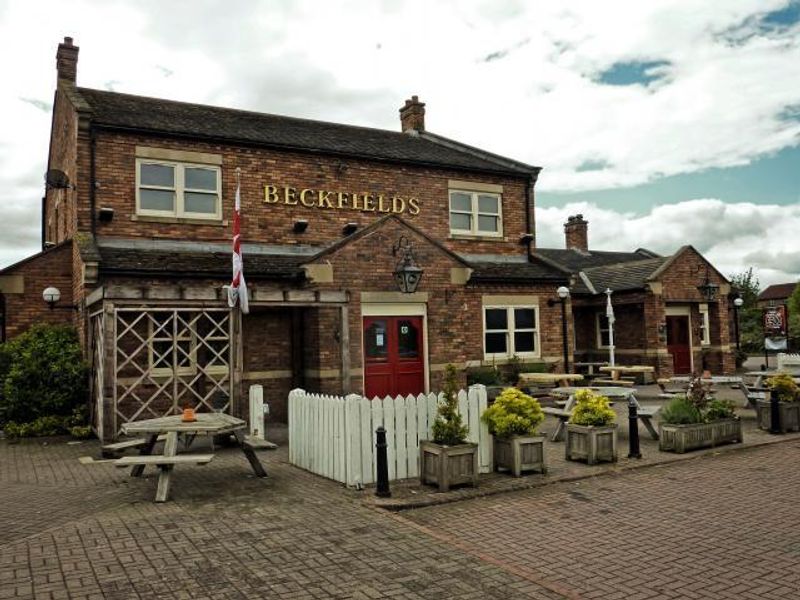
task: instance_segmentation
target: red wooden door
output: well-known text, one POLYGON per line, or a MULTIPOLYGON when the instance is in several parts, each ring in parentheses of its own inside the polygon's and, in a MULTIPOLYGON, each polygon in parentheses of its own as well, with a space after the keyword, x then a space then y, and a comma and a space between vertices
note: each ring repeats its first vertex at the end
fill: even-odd
POLYGON ((667 346, 668 352, 673 356, 673 369, 675 374, 687 374, 691 373, 691 348, 689 334, 689 318, 686 316, 666 316, 667 328, 667 346))
POLYGON ((365 393, 368 398, 413 394, 424 392, 424 366, 422 324, 422 317, 382 317, 365 317, 363 323, 364 343, 365 393))

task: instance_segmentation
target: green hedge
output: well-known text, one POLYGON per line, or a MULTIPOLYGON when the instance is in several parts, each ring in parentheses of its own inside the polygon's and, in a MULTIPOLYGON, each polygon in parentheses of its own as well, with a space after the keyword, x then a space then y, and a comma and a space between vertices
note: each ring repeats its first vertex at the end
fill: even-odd
POLYGON ((0 395, 0 425, 10 422, 23 423, 33 422, 42 417, 60 417, 71 416, 75 410, 88 405, 88 368, 84 360, 76 330, 72 326, 39 324, 32 327, 25 333, 0 346, 0 379, 2 391, 0 395))

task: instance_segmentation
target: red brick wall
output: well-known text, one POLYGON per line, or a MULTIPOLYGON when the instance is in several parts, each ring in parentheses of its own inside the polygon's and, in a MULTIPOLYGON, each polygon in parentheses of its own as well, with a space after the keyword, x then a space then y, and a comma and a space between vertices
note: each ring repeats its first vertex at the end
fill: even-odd
POLYGON ((24 279, 24 293, 6 293, 6 338, 10 339, 24 332, 34 323, 74 323, 75 312, 66 308, 73 305, 72 286, 72 244, 66 243, 43 253, 23 263, 17 267, 5 271, 2 275, 21 275, 24 279), (57 287, 62 294, 56 308, 51 310, 42 298, 42 292, 49 286, 57 287))
MULTIPOLYGON (((63 171, 68 177, 71 183, 77 186, 79 179, 77 164, 77 148, 78 122, 77 113, 68 98, 64 89, 60 88, 56 91, 49 153, 49 168, 63 171)), ((46 189, 45 221, 45 241, 59 243, 74 236, 77 203, 80 202, 77 189, 46 189)), ((88 176, 82 181, 88 188, 88 176)))
POLYGON ((139 145, 177 150, 222 154, 223 219, 230 221, 236 183, 235 168, 242 168, 242 234, 245 241, 284 244, 324 244, 340 238, 342 226, 350 221, 363 227, 387 213, 330 208, 308 207, 302 205, 268 204, 264 202, 266 185, 291 186, 299 192, 303 188, 338 192, 383 194, 387 208, 393 196, 418 198, 420 211, 416 216, 406 212, 402 216, 455 250, 467 252, 520 253, 519 236, 525 232, 525 179, 473 174, 454 170, 406 166, 372 161, 223 145, 102 132, 98 136, 96 155, 97 205, 114 208, 115 214, 112 223, 98 225, 98 236, 149 237, 228 241, 231 236, 231 225, 163 223, 130 220, 135 213, 135 147, 139 145), (448 179, 466 180, 503 185, 503 228, 505 240, 467 240, 449 239, 448 179), (308 230, 302 234, 292 233, 292 225, 298 219, 309 220, 308 230))

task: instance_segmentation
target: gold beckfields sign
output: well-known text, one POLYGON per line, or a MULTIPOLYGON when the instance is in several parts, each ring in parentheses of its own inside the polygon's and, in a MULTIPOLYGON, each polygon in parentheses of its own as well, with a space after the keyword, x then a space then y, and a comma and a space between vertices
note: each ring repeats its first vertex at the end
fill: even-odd
POLYGON ((294 206, 298 205, 310 208, 352 210, 366 212, 372 212, 416 215, 420 213, 419 199, 415 197, 390 196, 366 192, 362 193, 341 191, 317 190, 309 188, 300 189, 288 186, 266 185, 264 203, 269 204, 280 204, 294 206))

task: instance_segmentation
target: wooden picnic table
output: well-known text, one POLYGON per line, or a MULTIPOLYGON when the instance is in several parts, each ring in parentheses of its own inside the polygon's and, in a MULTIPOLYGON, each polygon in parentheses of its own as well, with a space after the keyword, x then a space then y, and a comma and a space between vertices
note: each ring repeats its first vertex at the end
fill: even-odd
POLYGON ((623 375, 634 375, 642 374, 642 375, 655 373, 655 369, 653 366, 643 365, 624 365, 626 366, 617 365, 615 366, 604 366, 599 369, 602 372, 611 373, 611 380, 620 380, 623 375))
POLYGON ((214 454, 189 454, 177 455, 178 435, 187 436, 191 439, 200 434, 217 436, 215 435, 233 434, 257 477, 266 477, 267 473, 250 445, 246 443, 244 433, 246 422, 233 416, 221 413, 197 413, 195 422, 183 422, 181 414, 132 422, 122 425, 122 429, 125 434, 144 434, 148 437, 138 456, 129 456, 118 459, 115 463, 118 467, 132 466, 131 476, 140 477, 146 465, 158 466, 160 470, 155 502, 164 502, 168 498, 171 472, 176 464, 206 464, 213 459, 214 454), (153 455, 152 452, 160 434, 166 434, 163 455, 153 455))
POLYGON ((637 414, 654 440, 658 440, 659 436, 652 424, 651 420, 661 407, 645 407, 640 405, 635 395, 637 390, 632 388, 611 386, 605 387, 562 387, 552 390, 553 395, 567 396, 567 401, 562 408, 554 408, 546 407, 541 410, 545 413, 558 418, 559 422, 551 441, 559 441, 563 435, 568 421, 576 404, 575 393, 580 390, 589 389, 612 400, 617 399, 635 403, 637 407, 637 414))
POLYGON ((583 381, 583 376, 579 374, 561 373, 519 373, 518 384, 521 386, 535 384, 553 384, 563 386, 567 386, 572 382, 583 381))
POLYGON ((586 374, 589 376, 593 376, 595 373, 595 367, 601 367, 609 365, 608 361, 596 361, 594 362, 575 362, 573 366, 577 369, 586 369, 586 374))

